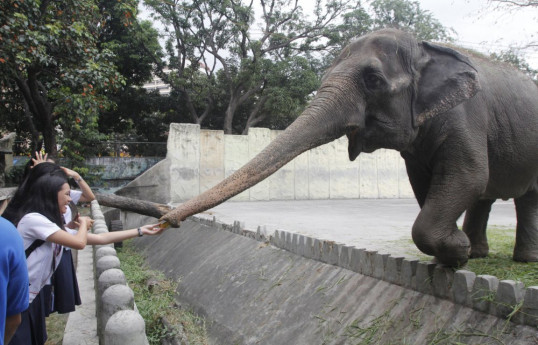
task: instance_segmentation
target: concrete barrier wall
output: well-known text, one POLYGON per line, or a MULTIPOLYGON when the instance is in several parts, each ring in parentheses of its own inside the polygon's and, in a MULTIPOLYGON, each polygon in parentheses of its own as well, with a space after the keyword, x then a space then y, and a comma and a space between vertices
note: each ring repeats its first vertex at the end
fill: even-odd
MULTIPOLYGON (((134 243, 146 256, 149 264, 173 279, 180 278, 177 299, 205 317, 212 337, 220 344, 355 344, 371 336, 373 340, 368 343, 384 344, 409 343, 418 344, 435 343, 439 336, 456 343, 480 343, 529 344, 538 339, 538 287, 525 287, 520 283, 512 281, 499 281, 496 277, 476 275, 466 270, 454 271, 432 263, 411 260, 282 231, 267 234, 262 227, 255 231, 243 229, 240 223, 224 224, 213 220, 191 217, 182 223, 181 229, 171 229, 157 238, 138 238, 134 243)), ((140 216, 135 214, 123 214, 125 221, 135 223, 140 222, 140 216)))
POLYGON ((257 240, 306 258, 337 266, 364 275, 368 276, 439 298, 450 300, 454 303, 518 323, 538 328, 538 286, 525 287, 523 283, 510 280, 499 280, 496 276, 486 275, 477 275, 473 272, 465 270, 455 271, 451 268, 434 263, 406 259, 402 257, 394 257, 389 254, 380 254, 376 251, 353 247, 331 241, 317 239, 299 234, 278 230, 271 234, 266 234, 261 227, 254 231, 244 229, 241 223, 237 221, 232 225, 219 222, 198 217, 190 217, 194 221, 199 222, 217 230, 225 230, 257 240))
MULTIPOLYGON (((343 137, 332 142, 301 154, 270 177, 233 198, 238 201, 282 200, 337 199, 368 198, 414 198, 406 172, 404 162, 397 151, 381 149, 371 154, 362 154, 353 162, 349 162, 347 150, 347 138, 343 137)), ((207 190, 237 170, 257 154, 281 133, 263 128, 251 128, 248 135, 224 135, 222 131, 201 130, 199 125, 171 123, 167 149, 167 159, 170 165, 170 203, 178 203, 187 200, 207 190)))
MULTIPOLYGON (((136 309, 133 292, 128 286, 113 244, 93 246, 94 252, 94 269, 96 301, 97 331, 100 345, 145 345, 149 344, 145 331, 145 322, 136 309)), ((97 234, 108 231, 104 215, 97 201, 91 201, 91 216, 94 221, 93 232, 97 234)))
POLYGON ((88 166, 93 167, 91 166, 101 167, 103 170, 99 177, 103 180, 128 180, 133 179, 163 159, 163 157, 105 157, 94 157, 86 158, 85 163, 88 166))

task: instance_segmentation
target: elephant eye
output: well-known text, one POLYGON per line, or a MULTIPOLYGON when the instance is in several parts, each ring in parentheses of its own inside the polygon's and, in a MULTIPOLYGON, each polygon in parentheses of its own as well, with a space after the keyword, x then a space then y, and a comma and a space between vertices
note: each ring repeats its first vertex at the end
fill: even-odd
POLYGON ((384 85, 385 83, 383 77, 381 76, 377 73, 373 71, 366 71, 363 77, 364 83, 367 89, 371 91, 375 91, 381 89, 384 85))

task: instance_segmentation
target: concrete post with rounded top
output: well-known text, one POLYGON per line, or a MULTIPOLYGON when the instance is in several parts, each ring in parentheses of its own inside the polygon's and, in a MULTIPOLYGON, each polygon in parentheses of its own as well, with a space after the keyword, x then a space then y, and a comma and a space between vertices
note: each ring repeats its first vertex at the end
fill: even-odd
POLYGON ((106 345, 147 345, 148 343, 147 337, 145 333, 145 323, 140 314, 132 310, 121 310, 112 315, 109 319, 105 327, 104 341, 106 345))

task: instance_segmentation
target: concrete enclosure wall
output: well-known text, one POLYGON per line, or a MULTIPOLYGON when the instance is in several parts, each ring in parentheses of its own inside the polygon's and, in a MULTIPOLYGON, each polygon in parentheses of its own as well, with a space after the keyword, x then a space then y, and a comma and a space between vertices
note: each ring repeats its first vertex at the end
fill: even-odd
MULTIPOLYGON (((381 149, 371 154, 362 154, 353 162, 349 162, 347 150, 347 138, 343 137, 332 142, 301 154, 270 177, 231 199, 239 201, 336 199, 371 198, 412 198, 413 195, 406 172, 404 162, 397 151, 381 149)), ((251 128, 248 135, 226 135, 221 131, 201 130, 199 125, 171 123, 167 149, 167 158, 170 164, 170 203, 178 203, 187 200, 207 190, 237 170, 251 159, 277 137, 280 132, 262 128, 251 128)))
MULTIPOLYGON (((260 228, 255 231, 243 229, 240 223, 226 224, 213 220, 191 217, 183 222, 180 229, 170 229, 160 236, 134 239, 135 246, 144 253, 150 266, 179 281, 176 299, 206 318, 212 344, 262 344, 267 345, 358 344, 535 344, 538 337, 538 287, 525 287, 520 283, 461 270, 457 271, 428 262, 421 262, 282 231, 267 234, 260 228)), ((130 213, 122 213, 123 224, 139 224, 147 220, 142 216, 130 213)))

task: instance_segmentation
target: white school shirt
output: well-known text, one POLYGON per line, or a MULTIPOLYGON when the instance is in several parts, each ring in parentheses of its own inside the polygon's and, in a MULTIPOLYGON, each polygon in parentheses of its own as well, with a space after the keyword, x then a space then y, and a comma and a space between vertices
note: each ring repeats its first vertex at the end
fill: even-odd
MULTIPOLYGON (((70 192, 70 196, 72 200, 72 201, 75 205, 78 204, 79 201, 83 193, 81 191, 75 190, 71 190, 70 192)), ((72 212, 70 207, 67 207, 67 211, 63 214, 66 225, 67 224, 72 221, 72 212)))
MULTIPOLYGON (((78 204, 79 201, 83 193, 81 191, 75 190, 71 190, 70 192, 70 196, 74 204, 78 204)), ((66 224, 70 223, 72 219, 72 212, 70 207, 67 207, 67 210, 63 215, 65 223, 66 224)), ((65 229, 72 234, 76 234, 76 230, 75 230, 67 228, 65 229)), ((64 247, 65 250, 70 250, 72 249, 68 247, 64 247)))
POLYGON ((29 213, 22 217, 18 224, 17 229, 23 239, 25 251, 33 242, 38 239, 44 240, 45 242, 31 253, 26 260, 27 264, 29 280, 29 302, 31 303, 40 291, 45 285, 52 275, 53 271, 52 265, 54 256, 56 265, 55 269, 60 262, 62 254, 61 245, 46 241, 47 238, 57 231, 62 231, 57 225, 41 214, 37 213, 29 213))

